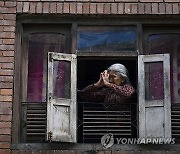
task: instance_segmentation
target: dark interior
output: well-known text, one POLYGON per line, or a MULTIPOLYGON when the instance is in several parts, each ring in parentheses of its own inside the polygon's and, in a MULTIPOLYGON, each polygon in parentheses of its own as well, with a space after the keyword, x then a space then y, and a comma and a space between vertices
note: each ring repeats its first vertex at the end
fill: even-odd
MULTIPOLYGON (((111 65, 116 63, 120 63, 124 65, 125 65, 129 72, 129 78, 131 82, 131 83, 136 90, 137 86, 137 60, 135 59, 129 58, 122 59, 124 60, 118 59, 112 59, 106 58, 102 57, 104 58, 93 58, 86 59, 88 58, 82 59, 78 59, 78 64, 77 66, 78 70, 77 75, 77 88, 80 90, 89 85, 98 81, 100 73, 101 72, 102 72, 106 69, 111 65)), ((84 124, 83 114, 86 107, 91 108, 91 110, 98 110, 102 111, 103 110, 100 104, 96 104, 96 103, 89 104, 81 102, 78 102, 78 142, 81 143, 101 143, 100 138, 101 136, 96 132, 97 134, 93 140, 93 138, 89 139, 85 139, 84 136, 84 130, 83 124, 84 124), (98 134, 99 136, 98 140, 97 138, 98 134)), ((136 129, 137 123, 136 117, 137 105, 137 97, 135 96, 133 100, 133 105, 131 105, 131 116, 130 120, 131 122, 130 126, 131 132, 131 138, 136 138, 137 136, 137 127, 136 129)), ((129 136, 117 136, 120 137, 124 137, 129 138, 129 136)), ((94 123, 89 125, 94 126, 94 123)), ((89 137, 87 136, 85 136, 85 137, 89 137)))

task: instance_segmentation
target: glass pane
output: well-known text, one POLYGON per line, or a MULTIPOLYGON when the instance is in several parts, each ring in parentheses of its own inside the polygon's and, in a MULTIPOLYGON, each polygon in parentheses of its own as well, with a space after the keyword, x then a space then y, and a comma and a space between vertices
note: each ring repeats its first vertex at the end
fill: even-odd
POLYGON ((155 54, 168 53, 172 53, 173 55, 174 46, 176 46, 178 42, 178 45, 180 40, 180 35, 176 34, 154 34, 149 36, 149 51, 147 51, 147 54, 155 54))
POLYGON ((30 102, 46 102, 46 95, 47 77, 47 52, 51 51, 55 52, 64 53, 65 51, 65 35, 59 33, 55 34, 47 33, 35 33, 37 34, 33 34, 29 35, 29 39, 28 60, 28 76, 27 95, 27 101, 30 102))
POLYGON ((103 51, 107 52, 112 51, 136 51, 136 45, 137 37, 136 28, 131 26, 87 26, 83 26, 78 29, 78 51, 84 51, 88 52, 95 51, 103 51))
POLYGON ((164 79, 163 66, 163 62, 159 62, 155 63, 155 62, 153 63, 145 63, 145 99, 148 100, 163 100, 164 98, 164 79))
POLYGON ((69 98, 70 100, 70 95, 71 95, 70 91, 71 87, 71 63, 67 61, 54 61, 53 64, 53 97, 56 98, 69 98))
POLYGON ((171 81, 170 79, 171 91, 171 101, 174 103, 180 103, 180 74, 180 53, 179 55, 180 49, 180 34, 166 33, 168 34, 153 34, 149 36, 149 50, 146 51, 146 54, 152 54, 165 53, 169 53, 170 55, 170 75, 171 81))

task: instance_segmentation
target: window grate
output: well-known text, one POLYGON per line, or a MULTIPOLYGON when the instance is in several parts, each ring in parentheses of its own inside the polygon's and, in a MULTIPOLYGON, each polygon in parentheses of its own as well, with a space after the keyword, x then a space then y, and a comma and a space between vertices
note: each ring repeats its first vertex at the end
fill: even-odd
POLYGON ((175 142, 178 143, 176 142, 180 143, 180 103, 178 104, 177 102, 176 104, 172 104, 171 118, 171 122, 172 128, 171 126, 172 132, 172 138, 175 138, 175 142))
POLYGON ((46 103, 22 103, 22 126, 21 124, 22 132, 22 142, 41 142, 45 141, 46 127, 46 114, 47 116, 46 107, 46 103))
MULTIPOLYGON (((83 143, 81 142, 90 143, 99 143, 102 136, 108 133, 113 133, 115 137, 133 138, 137 136, 136 131, 137 133, 136 126, 136 120, 134 117, 135 113, 135 106, 129 110, 123 111, 109 110, 101 104, 85 103, 79 103, 78 106, 78 142, 83 143)), ((22 103, 21 110, 21 142, 36 143, 41 142, 45 142, 46 130, 46 103, 41 103, 22 103)), ((171 118, 172 126, 172 138, 175 138, 176 143, 180 143, 180 104, 172 104, 171 118)))

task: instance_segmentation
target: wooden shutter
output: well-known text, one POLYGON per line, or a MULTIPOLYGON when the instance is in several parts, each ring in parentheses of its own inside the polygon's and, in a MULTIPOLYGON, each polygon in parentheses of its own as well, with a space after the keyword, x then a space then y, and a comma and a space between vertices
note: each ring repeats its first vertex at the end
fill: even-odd
POLYGON ((171 136, 171 113, 170 90, 170 58, 169 54, 157 54, 153 55, 140 55, 138 58, 138 74, 139 96, 139 138, 170 138, 171 136))
POLYGON ((49 52, 48 55, 48 72, 47 105, 47 140, 51 141, 70 142, 76 142, 77 109, 76 106, 76 72, 77 60, 76 55, 72 54, 68 54, 56 53, 49 52), (59 90, 56 89, 61 89, 59 90))

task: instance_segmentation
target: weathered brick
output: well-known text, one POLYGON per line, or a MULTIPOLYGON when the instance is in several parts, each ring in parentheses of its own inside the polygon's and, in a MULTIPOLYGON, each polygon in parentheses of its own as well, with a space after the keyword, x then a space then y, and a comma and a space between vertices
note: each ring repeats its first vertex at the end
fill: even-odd
POLYGON ((180 0, 164 0, 164 2, 180 2, 180 0))
POLYGON ((1 142, 0 143, 0 149, 6 149, 10 148, 10 143, 3 142, 5 143, 1 142))
POLYGON ((56 3, 52 2, 54 3, 50 3, 50 13, 56 13, 57 12, 57 8, 55 7, 57 7, 56 3))
MULTIPOLYGON (((12 108, 12 102, 0 102, 0 107, 3 108, 12 108)), ((12 89, 11 90, 12 92, 12 89)))
POLYGON ((166 3, 165 7, 166 7, 165 11, 166 9, 166 14, 172 14, 172 4, 166 3))
POLYGON ((115 2, 138 2, 138 0, 115 0, 115 2))
MULTIPOLYGON (((3 95, 12 95, 12 91, 13 93, 12 89, 0 89, 0 94, 3 95)), ((1 104, 0 103, 0 105, 1 105, 1 104)))
POLYGON ((145 12, 145 8, 144 3, 139 3, 138 8, 138 13, 140 14, 144 14, 145 12))
POLYGON ((118 14, 123 14, 124 12, 124 4, 123 3, 119 3, 118 6, 118 14))
POLYGON ((75 14, 76 12, 76 3, 70 3, 70 13, 75 14))
POLYGON ((158 14, 158 3, 152 3, 152 14, 158 14))
MULTIPOLYGON (((5 26, 4 28, 4 32, 11 32, 15 32, 15 26, 5 26)), ((16 33, 14 33, 13 36, 16 36, 14 34, 16 33)))
POLYGON ((4 6, 4 1, 0 1, 0 7, 4 6))
MULTIPOLYGON (((0 96, 0 101, 7 102, 12 101, 12 96, 0 96)), ((3 114, 7 114, 7 112, 0 112, 3 114)))
MULTIPOLYGON (((3 122, 4 121, 5 122, 12 121, 12 115, 0 115, 0 121, 3 122)), ((9 103, 9 102, 8 101, 8 103, 9 103)))
POLYGON ((152 11, 152 7, 151 3, 145 3, 145 14, 151 14, 152 11))
MULTIPOLYGON (((11 132, 10 128, 2 128, 4 129, 0 129, 0 133, 1 135, 10 134, 11 132)), ((1 152, 0 151, 0 153, 1 153, 1 152)))
POLYGON ((11 150, 11 154, 19 154, 20 150, 11 150))
POLYGON ((14 50, 14 45, 0 45, 0 49, 1 51, 6 50, 14 50))
POLYGON ((12 13, 16 13, 16 7, 12 7, 14 8, 7 8, 7 13, 11 14, 12 13))
POLYGON ((49 13, 50 6, 49 2, 45 2, 43 5, 43 13, 49 13))
POLYGON ((0 142, 10 142, 11 141, 11 137, 8 135, 0 135, 0 142))
POLYGON ((23 8, 23 12, 26 13, 30 12, 29 11, 29 2, 24 2, 23 8))
POLYGON ((4 69, 13 69, 14 68, 14 64, 12 63, 0 63, 1 68, 4 69))
POLYGON ((0 76, 0 81, 3 82, 12 82, 13 81, 13 77, 11 76, 0 76))
POLYGON ((89 14, 89 9, 90 11, 89 7, 89 3, 84 3, 83 6, 83 14, 89 14))
POLYGON ((173 4, 172 5, 173 14, 179 14, 178 3, 175 3, 173 4))
MULTIPOLYGON (((114 2, 114 0, 90 0, 90 2, 108 2, 109 3, 110 2, 114 2)), ((87 1, 89 0, 85 0, 87 1)))
POLYGON ((103 14, 104 8, 104 4, 102 3, 97 3, 97 14, 103 14))
POLYGON ((63 11, 63 4, 61 3, 57 3, 57 13, 62 13, 63 11))
MULTIPOLYGON (((0 39, 0 45, 3 44, 3 39, 0 39)), ((1 56, 1 55, 0 54, 0 56, 1 56)))
POLYGON ((22 13, 23 3, 21 2, 17 2, 17 13, 22 13))
POLYGON ((131 13, 133 14, 137 14, 138 12, 138 7, 137 3, 133 3, 132 5, 131 3, 131 13))
POLYGON ((4 149, 0 149, 0 154, 10 154, 10 150, 8 149, 4 150, 6 149, 2 150, 4 149))
POLYGON ((105 3, 104 6, 104 14, 111 14, 111 4, 109 3, 105 3))
POLYGON ((30 13, 35 13, 36 9, 36 3, 35 2, 31 2, 30 5, 30 13))
POLYGON ((82 5, 83 7, 82 3, 77 3, 77 14, 82 14, 82 5))
POLYGON ((0 69, 0 75, 6 76, 7 74, 7 76, 12 75, 13 75, 14 71, 13 73, 13 70, 5 69, 0 69))
POLYGON ((4 14, 4 19, 7 20, 16 20, 16 15, 14 14, 4 14))
POLYGON ((0 32, 2 32, 4 28, 4 26, 0 25, 0 32))
POLYGON ((16 7, 16 2, 10 2, 6 1, 5 3, 5 7, 16 7))
POLYGON ((111 13, 113 14, 117 14, 118 8, 118 3, 112 3, 111 6, 111 13))
POLYGON ((96 14, 97 12, 97 4, 95 3, 90 3, 90 14, 96 14))
POLYGON ((0 7, 0 12, 3 13, 8 13, 8 8, 2 7, 0 7))
POLYGON ((70 9, 69 3, 64 3, 63 8, 63 13, 69 13, 70 9))
POLYGON ((125 14, 130 14, 131 12, 131 7, 130 3, 125 3, 125 9, 124 7, 125 14))
POLYGON ((0 122, 0 129, 3 128, 10 128, 11 126, 11 122, 0 122))
POLYGON ((2 55, 8 57, 13 57, 14 55, 14 51, 4 51, 3 50, 2 55))
MULTIPOLYGON (((42 152, 40 150, 36 151, 38 150, 34 151, 31 152, 34 154, 38 154, 42 152)), ((53 154, 55 154, 55 150, 54 149, 53 154)), ((72 152, 71 154, 73 154, 72 152)))
POLYGON ((13 88, 13 84, 8 82, 9 83, 4 82, 0 82, 0 88, 13 88))
POLYGON ((163 3, 159 3, 159 14, 165 14, 165 4, 163 3))
POLYGON ((36 13, 42 13, 42 8, 43 10, 42 4, 43 3, 39 2, 38 1, 36 9, 36 13))
POLYGON ((0 25, 10 26, 14 26, 15 25, 15 21, 11 20, 0 20, 0 25))
POLYGON ((3 43, 6 44, 11 45, 9 44, 14 44, 14 39, 3 39, 3 43))
POLYGON ((163 0, 140 0, 140 2, 163 2, 163 0))
POLYGON ((0 14, 0 20, 4 18, 4 15, 2 14, 0 14))

